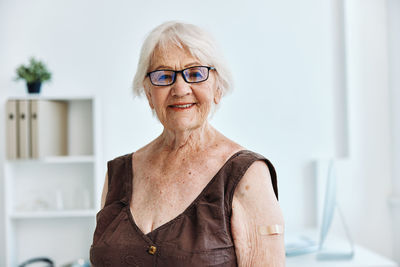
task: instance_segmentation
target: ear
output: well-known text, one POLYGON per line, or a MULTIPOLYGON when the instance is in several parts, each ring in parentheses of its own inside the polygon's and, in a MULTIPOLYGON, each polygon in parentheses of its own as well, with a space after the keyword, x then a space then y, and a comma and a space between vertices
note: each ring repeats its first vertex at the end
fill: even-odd
POLYGON ((214 102, 215 104, 219 104, 220 100, 222 96, 222 93, 219 87, 218 87, 215 92, 214 97, 214 102))

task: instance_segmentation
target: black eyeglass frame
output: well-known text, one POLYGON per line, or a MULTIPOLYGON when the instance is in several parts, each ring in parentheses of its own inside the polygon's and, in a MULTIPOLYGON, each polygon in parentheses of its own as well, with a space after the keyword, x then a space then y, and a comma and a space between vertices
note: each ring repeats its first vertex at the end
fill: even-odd
POLYGON ((180 72, 183 78, 186 83, 200 83, 205 81, 208 80, 210 70, 216 70, 215 67, 207 66, 193 66, 180 70, 161 69, 152 71, 147 73, 146 77, 149 77, 151 83, 155 86, 169 86, 175 83, 178 72, 179 74, 180 72), (183 73, 185 71, 192 68, 197 68, 199 67, 203 67, 208 69, 207 76, 205 80, 192 82, 188 81, 183 73), (164 85, 160 85, 154 84, 150 76, 153 72, 154 73, 159 71, 170 71, 174 72, 174 76, 172 82, 168 84, 164 85))

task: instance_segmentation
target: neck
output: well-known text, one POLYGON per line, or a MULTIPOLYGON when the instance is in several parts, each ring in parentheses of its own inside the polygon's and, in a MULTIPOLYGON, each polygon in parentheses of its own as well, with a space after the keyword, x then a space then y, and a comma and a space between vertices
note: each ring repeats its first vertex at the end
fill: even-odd
POLYGON ((205 124, 200 127, 195 129, 179 130, 173 130, 164 128, 164 132, 160 135, 159 140, 164 148, 167 148, 171 152, 175 152, 189 150, 196 151, 201 150, 210 145, 214 139, 216 135, 216 130, 210 125, 206 122, 205 124))

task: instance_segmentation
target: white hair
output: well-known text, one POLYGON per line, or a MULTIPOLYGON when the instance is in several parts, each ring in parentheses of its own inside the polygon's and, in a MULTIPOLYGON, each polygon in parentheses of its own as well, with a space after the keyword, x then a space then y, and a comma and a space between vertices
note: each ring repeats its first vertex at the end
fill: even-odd
POLYGON ((232 90, 233 86, 232 76, 223 57, 211 35, 199 27, 192 24, 183 23, 175 21, 169 21, 158 26, 149 33, 142 46, 136 73, 133 82, 133 88, 134 94, 139 96, 144 93, 144 81, 148 72, 155 49, 167 50, 171 44, 179 47, 183 49, 188 49, 189 53, 203 64, 214 67, 216 70, 216 80, 217 88, 223 96, 232 90))

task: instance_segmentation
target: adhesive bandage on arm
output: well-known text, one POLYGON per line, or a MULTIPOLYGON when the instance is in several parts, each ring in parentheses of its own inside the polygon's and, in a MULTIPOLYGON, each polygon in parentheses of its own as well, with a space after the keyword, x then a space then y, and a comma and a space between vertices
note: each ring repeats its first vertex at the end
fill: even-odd
POLYGON ((265 225, 258 226, 258 233, 261 235, 278 235, 283 234, 283 227, 282 225, 274 224, 275 225, 271 225, 263 226, 265 225))

